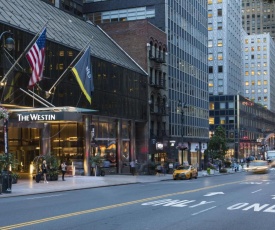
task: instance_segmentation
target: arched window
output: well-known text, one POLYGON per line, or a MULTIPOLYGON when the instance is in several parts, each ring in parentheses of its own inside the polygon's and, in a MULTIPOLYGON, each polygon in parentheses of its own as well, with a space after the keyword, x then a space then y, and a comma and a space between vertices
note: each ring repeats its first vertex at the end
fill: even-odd
POLYGON ((167 49, 163 48, 163 54, 162 52, 163 62, 166 62, 166 50, 167 49))

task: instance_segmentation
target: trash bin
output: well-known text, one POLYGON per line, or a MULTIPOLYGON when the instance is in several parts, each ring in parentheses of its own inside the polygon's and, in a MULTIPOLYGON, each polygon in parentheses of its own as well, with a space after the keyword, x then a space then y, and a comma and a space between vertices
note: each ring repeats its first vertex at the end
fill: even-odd
POLYGON ((12 175, 10 171, 2 171, 1 179, 2 189, 2 193, 11 193, 12 185, 12 175))

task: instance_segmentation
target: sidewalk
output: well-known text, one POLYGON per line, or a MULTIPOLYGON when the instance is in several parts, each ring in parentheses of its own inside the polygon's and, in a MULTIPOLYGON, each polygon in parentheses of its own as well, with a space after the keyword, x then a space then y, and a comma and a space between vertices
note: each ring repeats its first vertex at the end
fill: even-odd
MULTIPOLYGON (((35 194, 39 194, 55 192, 67 191, 80 189, 101 187, 114 186, 130 184, 141 183, 149 183, 162 181, 167 180, 172 180, 172 174, 167 174, 165 175, 156 176, 154 175, 140 175, 136 176, 128 175, 107 175, 103 177, 99 176, 72 176, 65 177, 65 181, 62 181, 60 175, 58 181, 49 181, 49 183, 43 183, 43 181, 37 183, 33 180, 31 176, 23 179, 19 179, 17 184, 12 184, 12 193, 4 193, 0 194, 0 198, 19 196, 35 194)), ((228 168, 228 173, 220 173, 216 170, 214 175, 207 175, 206 171, 199 171, 198 177, 202 177, 224 175, 230 174, 235 172, 228 168)))

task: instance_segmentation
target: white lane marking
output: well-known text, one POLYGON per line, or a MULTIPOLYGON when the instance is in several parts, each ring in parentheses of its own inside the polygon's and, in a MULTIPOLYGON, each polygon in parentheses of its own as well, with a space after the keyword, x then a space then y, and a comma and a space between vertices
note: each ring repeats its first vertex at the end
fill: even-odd
POLYGON ((193 215, 196 215, 201 213, 212 209, 217 207, 218 206, 213 206, 213 207, 203 210, 200 211, 196 213, 191 214, 193 215))
POLYGON ((27 200, 38 199, 46 198, 51 197, 55 197, 63 195, 64 194, 59 194, 57 195, 45 196, 39 197, 27 198, 27 200))
POLYGON ((209 193, 203 196, 212 196, 216 195, 225 194, 222 192, 211 192, 213 193, 209 193))
POLYGON ((255 193, 261 191, 263 189, 258 189, 260 190, 257 190, 253 192, 250 193, 255 193))

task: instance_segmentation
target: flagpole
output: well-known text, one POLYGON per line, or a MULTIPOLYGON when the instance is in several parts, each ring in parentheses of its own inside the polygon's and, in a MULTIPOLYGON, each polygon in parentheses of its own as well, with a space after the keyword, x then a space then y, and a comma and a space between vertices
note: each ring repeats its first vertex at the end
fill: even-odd
POLYGON ((29 49, 30 46, 33 45, 34 41, 36 40, 39 35, 43 30, 46 27, 47 23, 48 25, 49 19, 35 36, 29 44, 21 54, 14 64, 11 67, 8 71, 3 78, 0 83, 0 86, 4 84, 3 83, 10 73, 18 63, 19 61, 25 54, 29 49))
POLYGON ((51 92, 55 86, 59 83, 62 77, 66 74, 69 69, 78 58, 87 48, 90 45, 92 38, 88 43, 79 53, 73 60, 70 64, 65 70, 62 74, 56 81, 51 88, 47 91, 46 92, 46 97, 48 98, 51 94, 51 92))

